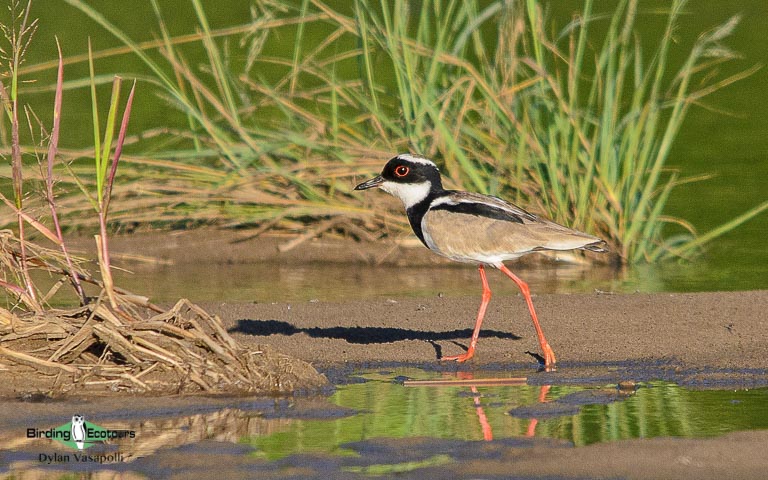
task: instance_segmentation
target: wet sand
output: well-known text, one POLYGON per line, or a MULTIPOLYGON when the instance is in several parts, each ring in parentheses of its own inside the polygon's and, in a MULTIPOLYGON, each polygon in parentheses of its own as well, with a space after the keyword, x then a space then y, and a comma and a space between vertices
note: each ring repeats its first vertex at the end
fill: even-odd
MULTIPOLYGON (((733 375, 752 375, 747 369, 768 369, 768 291, 677 294, 568 294, 534 295, 534 303, 545 335, 557 355, 559 369, 566 372, 569 364, 599 362, 666 361, 678 364, 683 368, 708 367, 733 370, 733 375)), ((405 362, 436 362, 441 355, 453 355, 464 351, 471 335, 479 299, 475 297, 374 300, 336 303, 323 301, 264 304, 204 304, 208 311, 219 315, 237 339, 245 343, 267 343, 282 351, 320 366, 336 363, 405 362)), ((484 321, 475 357, 465 364, 466 369, 492 363, 529 364, 535 366, 535 359, 524 352, 539 352, 535 333, 523 297, 519 296, 493 296, 484 321)))

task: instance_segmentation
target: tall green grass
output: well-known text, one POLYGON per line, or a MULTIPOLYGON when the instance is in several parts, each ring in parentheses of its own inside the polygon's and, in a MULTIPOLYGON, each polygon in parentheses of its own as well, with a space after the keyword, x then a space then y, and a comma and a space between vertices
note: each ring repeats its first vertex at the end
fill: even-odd
POLYGON ((107 241, 107 214, 117 167, 125 139, 134 91, 130 92, 124 111, 118 137, 114 140, 119 104, 121 79, 115 76, 108 116, 104 128, 103 142, 101 138, 93 61, 90 56, 90 81, 92 97, 92 115, 94 134, 94 162, 89 171, 95 179, 96 197, 90 194, 85 184, 75 174, 72 181, 81 186, 84 197, 74 198, 75 202, 83 203, 83 198, 90 201, 98 216, 100 234, 95 235, 101 278, 100 282, 92 278, 68 252, 60 219, 61 204, 57 198, 55 189, 58 178, 53 170, 60 153, 62 102, 64 90, 64 62, 59 45, 52 120, 50 130, 31 108, 20 102, 20 67, 36 30, 36 21, 30 17, 31 0, 25 5, 13 0, 10 6, 10 22, 0 24, 7 46, 1 47, 5 60, 0 76, 9 79, 10 88, 0 81, 0 99, 11 130, 9 158, 12 172, 12 199, 7 198, 0 190, 0 199, 17 219, 17 233, 7 230, 0 233, 0 288, 11 294, 26 308, 41 315, 49 299, 60 287, 61 281, 47 292, 42 293, 30 275, 30 270, 37 269, 69 279, 81 304, 89 302, 82 285, 83 280, 97 284, 103 288, 112 306, 116 308, 107 241), (33 160, 39 168, 38 175, 32 179, 44 183, 44 192, 41 196, 49 210, 53 229, 46 226, 45 216, 27 205, 29 182, 24 180, 24 172, 35 170, 27 167, 33 160), (27 226, 52 242, 60 252, 29 241, 27 226), (39 144, 23 150, 20 132, 26 122, 30 138, 39 138, 39 144))
MULTIPOLYGON (((738 17, 699 35, 681 66, 669 62, 685 0, 673 0, 666 13, 666 30, 659 39, 641 39, 635 24, 641 15, 636 0, 617 1, 608 14, 594 13, 593 0, 585 0, 583 10, 569 24, 554 27, 544 16, 540 1, 524 0, 482 2, 475 0, 361 0, 336 4, 307 0, 285 3, 259 2, 238 51, 210 26, 203 2, 191 1, 199 26, 195 46, 204 52, 204 66, 189 65, 190 36, 174 38, 167 30, 160 4, 152 2, 161 39, 150 46, 136 42, 83 0, 66 0, 120 39, 147 66, 144 80, 157 86, 162 99, 185 116, 186 124, 140 154, 126 155, 126 164, 144 193, 131 211, 115 212, 116 220, 220 222, 292 231, 335 228, 355 233, 408 229, 396 203, 373 206, 350 190, 356 180, 376 170, 393 154, 408 150, 436 158, 450 186, 502 196, 563 223, 604 237, 625 262, 654 261, 668 257, 693 255, 702 245, 768 208, 768 201, 700 237, 685 220, 666 216, 665 204, 674 188, 687 180, 666 166, 671 146, 690 106, 709 94, 752 73, 753 68, 728 77, 718 76, 716 68, 737 56, 722 44, 738 25, 738 17)), ((244 25, 224 30, 246 30, 244 25)))

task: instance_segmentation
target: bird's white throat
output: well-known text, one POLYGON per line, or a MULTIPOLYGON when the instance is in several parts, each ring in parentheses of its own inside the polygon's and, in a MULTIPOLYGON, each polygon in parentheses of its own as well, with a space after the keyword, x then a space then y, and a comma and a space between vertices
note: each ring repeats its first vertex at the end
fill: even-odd
POLYGON ((403 203, 406 209, 408 209, 424 200, 428 195, 432 185, 427 181, 420 183, 399 183, 390 181, 386 181, 381 184, 380 188, 386 192, 400 199, 403 203))

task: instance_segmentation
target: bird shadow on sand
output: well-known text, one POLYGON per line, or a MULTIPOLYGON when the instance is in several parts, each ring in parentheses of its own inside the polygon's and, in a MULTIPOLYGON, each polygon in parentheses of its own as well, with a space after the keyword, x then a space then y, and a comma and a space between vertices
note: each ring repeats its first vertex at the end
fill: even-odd
MULTIPOLYGON (((239 319, 235 326, 229 329, 229 333, 238 333, 257 336, 280 335, 292 335, 304 333, 313 338, 324 338, 345 340, 350 343, 359 344, 389 343, 407 340, 421 340, 431 342, 446 340, 467 340, 472 334, 472 329, 458 329, 444 332, 426 331, 389 327, 317 327, 301 328, 284 321, 274 320, 239 319)), ((480 332, 480 338, 494 338, 518 340, 523 337, 507 332, 485 329, 480 332)))

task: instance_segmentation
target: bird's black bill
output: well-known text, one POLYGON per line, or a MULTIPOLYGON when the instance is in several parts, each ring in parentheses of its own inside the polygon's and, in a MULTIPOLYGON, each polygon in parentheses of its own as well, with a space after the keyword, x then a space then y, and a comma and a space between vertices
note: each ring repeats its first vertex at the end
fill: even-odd
POLYGON ((372 188, 380 186, 385 180, 380 175, 376 177, 360 184, 355 187, 354 190, 363 190, 372 188))

